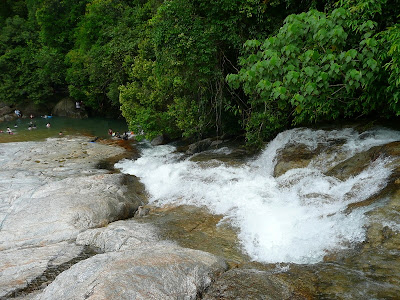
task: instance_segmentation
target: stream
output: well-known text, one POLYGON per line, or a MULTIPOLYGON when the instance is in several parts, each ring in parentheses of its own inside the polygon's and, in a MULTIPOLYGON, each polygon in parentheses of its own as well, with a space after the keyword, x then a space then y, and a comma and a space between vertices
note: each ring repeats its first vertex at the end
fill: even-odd
POLYGON ((117 124, 86 119, 89 128, 79 121, 54 118, 50 130, 45 127, 45 120, 38 121, 36 131, 25 129, 30 120, 21 120, 13 135, 0 134, 4 142, 55 137, 42 142, 8 143, 1 146, 0 169, 4 184, 1 188, 1 217, 0 254, 2 263, 0 275, 0 298, 26 296, 30 299, 77 299, 90 295, 97 299, 119 299, 121 290, 126 300, 134 294, 161 293, 165 295, 190 295, 190 299, 397 299, 400 292, 400 137, 400 131, 381 127, 359 128, 355 127, 332 130, 298 128, 279 133, 258 155, 251 155, 228 141, 220 141, 208 150, 193 155, 185 154, 176 143, 154 147, 148 142, 125 141, 139 151, 141 155, 127 155, 126 149, 111 146, 118 140, 100 140, 93 142, 93 135, 106 137, 108 127, 120 130, 117 124), (80 259, 84 247, 100 248, 102 253, 80 259), (147 212, 140 216, 134 213, 140 204, 147 212), (92 136, 73 136, 74 132, 92 136), (66 134, 58 139, 61 130, 66 134), (123 157, 133 157, 117 161, 123 157))
MULTIPOLYGON (((238 161, 228 159, 235 149, 224 147, 191 156, 178 152, 175 144, 154 147, 145 142, 138 144, 142 155, 138 160, 122 160, 114 166, 123 172, 139 177, 148 192, 150 204, 159 207, 198 207, 220 217, 215 223, 217 228, 228 225, 237 232, 238 249, 250 259, 246 262, 242 260, 242 268, 248 268, 248 263, 261 263, 256 269, 267 269, 269 275, 277 273, 295 287, 299 283, 288 274, 300 277, 311 285, 303 293, 311 297, 348 299, 389 298, 398 293, 399 278, 395 275, 400 266, 396 263, 399 252, 400 212, 394 210, 399 203, 398 188, 394 188, 396 196, 378 195, 389 189, 388 182, 397 182, 394 171, 398 166, 398 159, 380 153, 380 146, 400 141, 400 131, 377 127, 372 129, 360 132, 352 128, 337 130, 315 130, 303 128, 289 130, 281 133, 267 145, 259 155, 238 161), (353 169, 348 175, 343 173, 348 169, 353 169)), ((180 237, 181 244, 188 245, 193 229, 202 226, 197 224, 186 232, 186 237, 180 237)), ((208 237, 190 246, 205 251, 208 237)), ((190 223, 200 211, 192 211, 193 217, 188 216, 183 222, 190 223)), ((163 227, 166 223, 176 228, 176 222, 159 222, 163 227)), ((387 150, 398 153, 398 143, 394 143, 395 150, 387 150)), ((220 286, 228 286, 226 282, 220 286)))
MULTIPOLYGON (((376 193, 384 187, 392 170, 384 166, 388 163, 388 158, 379 158, 358 175, 343 181, 324 174, 333 166, 370 147, 400 140, 400 132, 381 129, 359 134, 351 129, 339 131, 313 131, 309 129, 295 129, 282 133, 265 148, 261 155, 237 167, 214 160, 199 162, 182 158, 183 154, 175 153, 176 148, 171 145, 151 147, 147 144, 142 144, 142 157, 134 161, 125 160, 115 165, 124 172, 138 176, 145 185, 150 195, 150 202, 161 206, 168 204, 206 206, 212 213, 225 215, 221 222, 228 222, 239 231, 239 238, 244 251, 255 261, 270 263, 278 262, 315 263, 322 261, 327 251, 343 249, 365 240, 365 227, 369 222, 365 214, 375 206, 362 207, 347 214, 346 209, 349 204, 363 201, 376 193), (339 140, 342 144, 332 153, 322 152, 310 161, 309 166, 290 170, 277 178, 273 176, 274 170, 280 151, 290 144, 305 145, 310 149, 317 149, 318 145, 324 145, 327 150, 331 149, 330 145, 339 140)), ((226 147, 211 152, 215 154, 229 154, 231 150, 226 147)))

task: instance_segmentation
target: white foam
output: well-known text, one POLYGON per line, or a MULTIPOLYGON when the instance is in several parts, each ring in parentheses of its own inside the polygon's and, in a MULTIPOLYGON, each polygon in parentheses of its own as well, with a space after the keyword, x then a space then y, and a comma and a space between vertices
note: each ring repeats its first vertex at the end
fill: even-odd
POLYGON ((294 129, 280 134, 268 145, 261 155, 250 163, 239 166, 227 166, 222 163, 213 167, 208 167, 203 164, 185 159, 180 154, 174 153, 175 147, 169 146, 146 147, 142 151, 142 156, 135 161, 125 160, 116 164, 122 171, 140 177, 150 195, 150 201, 159 205, 174 203, 206 206, 214 213, 226 215, 224 219, 239 229, 239 237, 243 250, 255 260, 262 262, 280 262, 315 263, 322 260, 327 251, 349 247, 352 243, 361 242, 365 237, 366 212, 368 208, 354 209, 348 216, 344 212, 348 204, 366 199, 384 187, 390 171, 384 167, 386 161, 380 158, 374 161, 371 166, 356 176, 343 181, 323 174, 326 164, 321 169, 321 164, 313 163, 307 168, 290 170, 278 178, 272 176, 277 154, 284 147, 289 144, 302 144, 315 149, 319 143, 329 143, 336 139, 344 139, 338 151, 342 151, 341 160, 373 146, 400 139, 400 133, 381 129, 361 135, 350 129, 339 131, 313 131, 309 129, 294 129))

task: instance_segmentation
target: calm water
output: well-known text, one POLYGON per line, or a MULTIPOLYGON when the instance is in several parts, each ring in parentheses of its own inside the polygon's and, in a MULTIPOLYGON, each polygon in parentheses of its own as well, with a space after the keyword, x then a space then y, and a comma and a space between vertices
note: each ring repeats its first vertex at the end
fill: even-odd
POLYGON ((6 122, 0 123, 0 130, 4 131, 4 133, 0 133, 0 143, 9 142, 15 142, 35 140, 42 140, 51 137, 55 137, 59 136, 60 130, 65 135, 84 135, 97 136, 105 139, 108 135, 108 129, 110 128, 114 131, 122 133, 128 130, 127 123, 123 120, 118 120, 99 118, 78 119, 74 119, 63 117, 54 117, 45 119, 37 117, 32 120, 32 122, 36 124, 37 129, 28 130, 30 119, 20 119, 10 122, 6 122), (6 132, 7 127, 11 128, 14 134, 11 135, 6 132), (48 122, 52 125, 50 128, 45 127, 48 122))

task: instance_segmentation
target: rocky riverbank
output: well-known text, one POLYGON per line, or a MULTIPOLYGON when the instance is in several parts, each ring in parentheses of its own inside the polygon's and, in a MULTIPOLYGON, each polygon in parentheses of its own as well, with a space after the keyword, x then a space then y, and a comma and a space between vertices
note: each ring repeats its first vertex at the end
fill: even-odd
MULTIPOLYGON (((185 205, 145 206, 148 197, 142 185, 136 177, 116 172, 112 167, 113 163, 127 155, 127 148, 115 141, 91 143, 88 137, 63 137, 44 141, 0 144, 0 299, 367 299, 396 299, 400 291, 399 235, 400 213, 400 134, 390 132, 390 142, 379 141, 380 133, 368 132, 360 134, 350 131, 358 143, 365 143, 361 151, 354 153, 344 146, 345 140, 324 132, 310 132, 311 136, 319 134, 316 145, 300 143, 300 131, 287 135, 295 135, 296 139, 277 149, 275 153, 264 152, 268 162, 275 155, 271 176, 283 187, 300 180, 301 169, 311 166, 318 169, 324 178, 336 184, 350 183, 357 178, 361 178, 343 197, 348 205, 336 213, 322 215, 327 219, 339 214, 353 222, 355 210, 369 220, 364 225, 365 239, 352 245, 342 245, 344 249, 326 250, 322 261, 315 263, 256 263, 245 254, 238 240, 238 228, 232 228, 222 215, 213 215, 206 208, 185 205), (377 164, 383 169, 391 169, 385 183, 375 189, 372 184, 383 180, 377 164), (366 198, 356 196, 370 189, 377 190, 366 198), (376 168, 373 179, 363 174, 370 168, 376 168)), ((222 148, 214 152, 205 152, 184 158, 206 169, 210 167, 258 168, 240 151, 222 148)), ((306 204, 318 199, 314 210, 339 200, 325 192, 322 196, 307 191, 301 200, 306 204)), ((232 182, 241 181, 238 172, 232 182)))
POLYGON ((124 299, 142 298, 172 299, 181 298, 193 299, 209 285, 213 277, 227 268, 223 260, 205 252, 183 248, 160 239, 156 229, 149 224, 139 224, 133 220, 121 221, 132 217, 139 206, 146 201, 139 184, 134 177, 109 171, 105 168, 98 168, 99 163, 122 155, 126 150, 118 146, 90 142, 88 137, 67 137, 39 142, 9 143, 0 145, 0 177, 2 182, 0 201, 0 299, 16 298, 27 299, 124 299))
POLYGON ((400 132, 381 128, 355 130, 351 127, 339 130, 320 130, 296 129, 281 133, 257 158, 246 157, 227 147, 211 149, 191 156, 179 155, 172 146, 151 149, 144 147, 141 159, 117 163, 117 167, 130 174, 137 174, 145 184, 150 194, 150 202, 156 204, 147 216, 138 220, 158 227, 161 236, 178 242, 181 246, 202 250, 225 258, 231 269, 219 275, 202 296, 202 299, 396 299, 400 292, 400 264, 398 258, 400 254, 400 132), (293 263, 290 259, 259 263, 254 261, 262 257, 278 256, 283 252, 288 256, 301 252, 304 257, 315 257, 322 240, 324 244, 320 257, 310 262, 304 261, 293 263), (264 243, 264 249, 251 258, 245 255, 246 237, 253 236, 250 240, 256 248, 266 237, 275 236, 264 243), (239 223, 247 217, 254 227, 244 235, 239 223), (243 205, 245 213, 235 219, 236 223, 230 222, 243 205), (334 248, 329 244, 336 239, 341 240, 334 248), (257 192, 261 194, 259 202, 253 200, 258 196, 257 192), (217 213, 211 216, 210 209, 217 213), (349 239, 342 239, 347 234, 349 239))

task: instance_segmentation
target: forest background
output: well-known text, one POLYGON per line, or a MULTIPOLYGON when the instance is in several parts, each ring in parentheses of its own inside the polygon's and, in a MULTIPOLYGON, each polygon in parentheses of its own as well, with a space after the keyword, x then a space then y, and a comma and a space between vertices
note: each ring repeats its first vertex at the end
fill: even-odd
POLYGON ((32 102, 37 104, 53 102, 67 96, 82 102, 98 115, 124 115, 131 130, 144 132, 147 139, 164 133, 173 138, 179 137, 200 138, 212 135, 244 135, 248 144, 257 147, 285 128, 335 120, 356 119, 361 117, 396 118, 400 115, 400 0, 345 0, 339 1, 293 0, 83 0, 0 0, 0 101, 15 105, 32 102))

